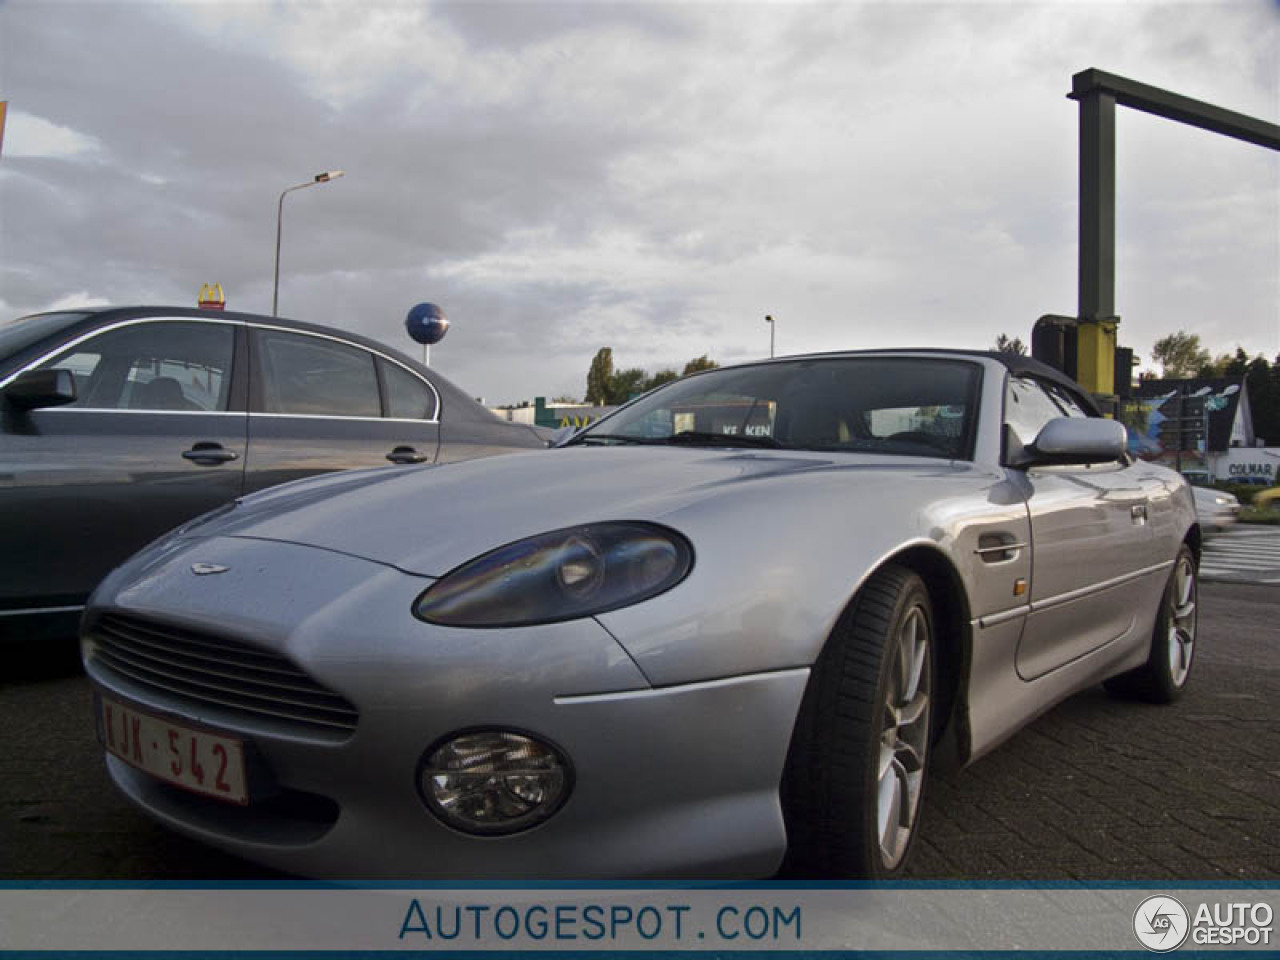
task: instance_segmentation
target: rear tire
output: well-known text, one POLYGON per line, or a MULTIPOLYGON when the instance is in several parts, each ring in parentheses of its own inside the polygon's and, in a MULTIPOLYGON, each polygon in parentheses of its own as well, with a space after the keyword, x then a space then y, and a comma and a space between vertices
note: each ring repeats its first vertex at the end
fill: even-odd
POLYGON ((935 684, 933 612, 928 591, 920 577, 904 567, 888 566, 873 574, 845 611, 815 666, 799 712, 784 775, 781 796, 788 834, 788 852, 782 873, 807 878, 891 878, 901 874, 918 831, 928 765, 935 684))
POLYGON ((1148 662, 1137 669, 1105 681, 1104 685, 1109 692, 1117 696, 1157 703, 1168 703, 1180 697, 1188 679, 1194 657, 1198 615, 1198 582, 1195 556, 1187 544, 1182 544, 1163 596, 1153 632, 1148 662))

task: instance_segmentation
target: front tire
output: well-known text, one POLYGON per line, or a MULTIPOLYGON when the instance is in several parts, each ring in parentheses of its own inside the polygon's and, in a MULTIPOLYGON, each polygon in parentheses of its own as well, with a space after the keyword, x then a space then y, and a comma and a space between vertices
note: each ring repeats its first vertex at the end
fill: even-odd
POLYGON ((928 591, 917 573, 891 565, 876 572, 861 589, 839 622, 816 664, 797 719, 781 793, 788 834, 788 851, 783 873, 806 878, 890 878, 901 874, 918 831, 928 767, 935 673, 933 612, 928 591))
POLYGON ((1170 703, 1181 695, 1189 677, 1194 656, 1198 617, 1198 585, 1196 559, 1188 545, 1182 544, 1163 596, 1153 632, 1148 662, 1141 667, 1106 681, 1104 685, 1109 692, 1118 696, 1158 703, 1170 703))

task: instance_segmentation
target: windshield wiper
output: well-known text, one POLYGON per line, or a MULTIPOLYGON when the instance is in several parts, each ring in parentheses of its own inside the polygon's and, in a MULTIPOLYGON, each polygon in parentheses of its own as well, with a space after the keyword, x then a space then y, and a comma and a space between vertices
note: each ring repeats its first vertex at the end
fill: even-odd
POLYGON ((779 448, 783 446, 774 437, 745 434, 726 434, 698 431, 683 431, 666 437, 643 437, 621 434, 586 433, 571 439, 565 446, 598 443, 603 446, 613 443, 639 445, 674 445, 779 448))
POLYGON ((771 436, 747 434, 726 434, 698 431, 683 431, 666 438, 664 442, 672 445, 683 444, 695 445, 779 448, 783 445, 771 436))
POLYGON ((565 446, 584 444, 599 441, 602 445, 610 443, 646 445, 655 445, 667 443, 667 438, 640 437, 621 434, 597 433, 585 433, 570 440, 565 446))

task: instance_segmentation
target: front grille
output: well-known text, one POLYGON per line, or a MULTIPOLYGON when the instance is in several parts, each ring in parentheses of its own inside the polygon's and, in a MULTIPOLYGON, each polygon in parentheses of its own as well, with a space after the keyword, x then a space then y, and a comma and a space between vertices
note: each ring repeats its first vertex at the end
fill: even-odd
POLYGON ((358 722, 358 711, 349 701, 315 681, 286 658, 236 640, 157 623, 112 615, 99 618, 92 631, 94 659, 109 669, 142 686, 198 704, 214 704, 244 714, 281 721, 311 729, 353 732, 358 722))

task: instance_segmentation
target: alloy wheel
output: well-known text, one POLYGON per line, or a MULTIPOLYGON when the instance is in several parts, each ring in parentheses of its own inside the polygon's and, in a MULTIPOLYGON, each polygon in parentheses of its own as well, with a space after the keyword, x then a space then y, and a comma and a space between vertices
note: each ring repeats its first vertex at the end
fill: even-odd
POLYGON ((879 756, 877 819, 880 854, 885 868, 891 870, 899 864, 906 852, 916 820, 924 783, 925 762, 928 747, 931 698, 930 637, 929 618, 921 606, 915 604, 904 613, 894 640, 894 647, 889 653, 895 660, 885 698, 879 756))
POLYGON ((1179 557, 1172 582, 1166 598, 1167 648, 1170 677, 1174 687, 1180 687, 1186 682, 1193 657, 1197 623, 1197 592, 1196 573, 1192 559, 1185 554, 1179 557))

